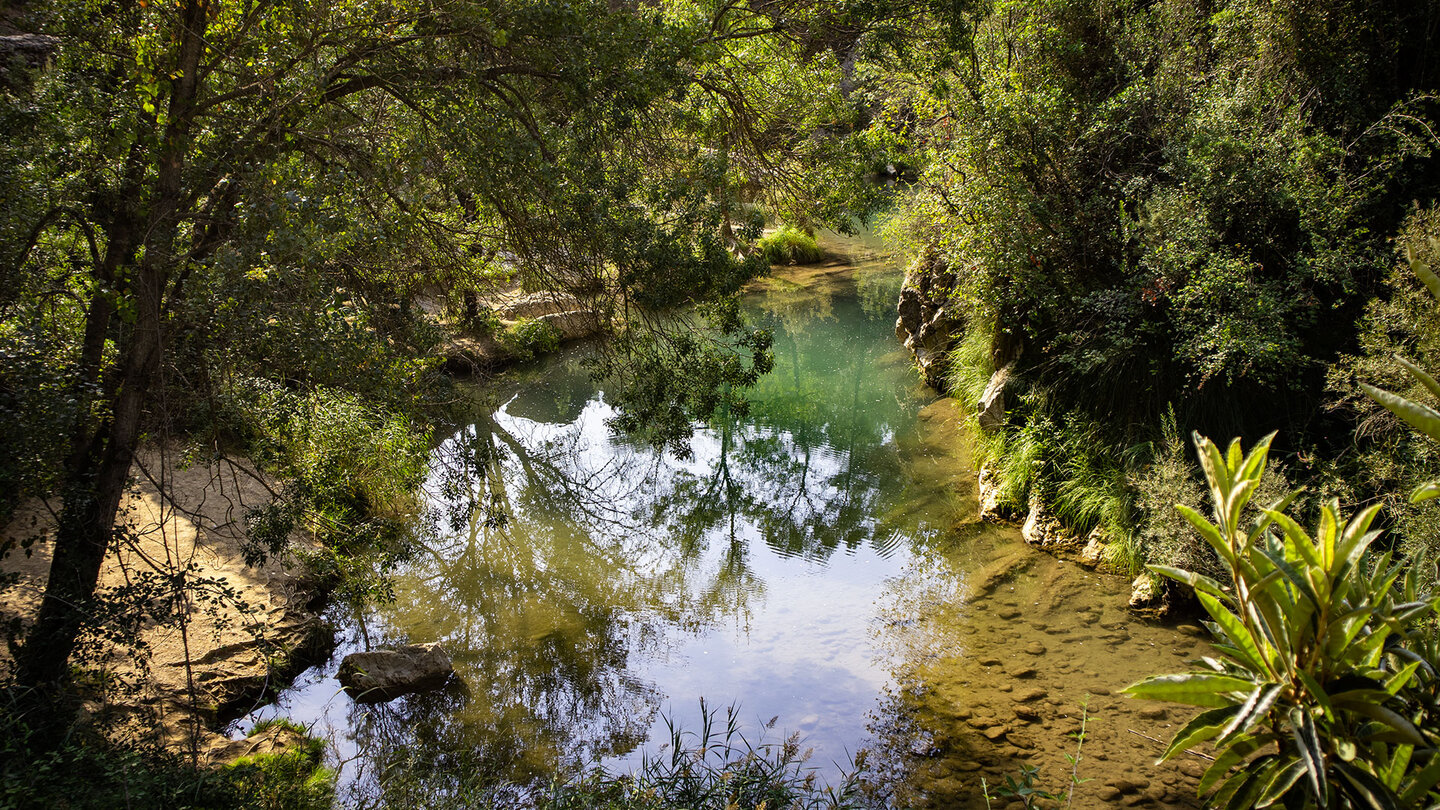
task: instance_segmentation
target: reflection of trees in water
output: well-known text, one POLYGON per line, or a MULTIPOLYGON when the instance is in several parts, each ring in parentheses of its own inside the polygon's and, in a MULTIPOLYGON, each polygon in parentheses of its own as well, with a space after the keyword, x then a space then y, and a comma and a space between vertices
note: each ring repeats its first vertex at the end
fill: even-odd
POLYGON ((541 391, 530 387, 504 407, 456 434, 438 453, 431 484, 439 531, 397 585, 396 604, 386 611, 392 630, 404 638, 445 640, 469 691, 356 711, 357 741, 377 767, 393 762, 398 767, 364 781, 374 789, 464 792, 467 778, 528 780, 551 774, 558 764, 624 753, 643 740, 665 696, 633 673, 642 661, 659 656, 675 628, 695 633, 723 619, 744 619, 765 588, 752 563, 758 540, 780 555, 822 562, 841 547, 852 550, 869 543, 884 553, 898 536, 917 533, 877 516, 903 485, 892 425, 909 404, 897 399, 895 382, 874 373, 876 343, 852 336, 859 315, 854 298, 826 299, 828 320, 795 317, 804 331, 777 320, 777 371, 761 383, 748 416, 724 415, 694 435, 691 461, 657 453, 610 435, 604 424, 611 411, 578 374, 552 366, 541 391))

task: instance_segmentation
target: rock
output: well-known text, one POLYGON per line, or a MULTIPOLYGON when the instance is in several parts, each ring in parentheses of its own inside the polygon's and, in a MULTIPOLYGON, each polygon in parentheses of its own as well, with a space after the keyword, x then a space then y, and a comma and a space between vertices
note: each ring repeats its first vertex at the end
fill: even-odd
POLYGON ((1012 381, 1014 374, 1015 362, 1013 361, 993 373, 976 407, 978 424, 983 431, 992 431, 1004 426, 1006 410, 1006 391, 1012 381))
POLYGON ((991 741, 997 741, 1007 735, 1011 729, 1004 725, 997 725, 986 729, 982 732, 985 737, 991 741))
POLYGON ((1012 696, 1014 701, 1021 702, 1032 702, 1044 699, 1048 696, 1048 692, 1041 688, 1033 688, 1016 694, 1012 696))
POLYGON ((1175 627, 1176 630, 1182 633, 1193 637, 1204 638, 1208 636, 1208 632, 1202 627, 1192 624, 1180 624, 1175 627))
POLYGON ((948 299, 955 282, 954 275, 942 259, 932 253, 918 258, 907 271, 897 304, 896 335, 913 354, 917 366, 927 384, 943 392, 945 386, 946 359, 959 334, 960 321, 947 310, 948 299))
POLYGON ((1140 718, 1148 720, 1164 720, 1167 716, 1167 711, 1162 707, 1146 707, 1139 710, 1137 713, 1140 718))
POLYGON ((437 643, 409 645, 393 650, 378 650, 348 654, 343 661, 337 677, 344 688, 357 702, 372 702, 387 701, 408 693, 432 690, 443 686, 453 673, 453 664, 450 658, 437 643))
POLYGON ((1096 569, 1103 567, 1107 561, 1108 553, 1109 536, 1103 529, 1097 527, 1087 535, 1085 545, 1079 553, 1079 562, 1089 568, 1096 569))
POLYGON ((600 320, 595 312, 584 310, 575 310, 545 314, 534 319, 548 324, 559 334, 561 342, 566 342, 596 336, 601 330, 600 320))
POLYGON ((1008 674, 1011 678, 1018 679, 1026 679, 1034 677, 1038 672, 1033 667, 1022 665, 1018 665, 1009 669, 1008 674))
POLYGON ((1048 512, 1048 508, 1037 492, 1031 494, 1027 519, 1022 526, 1021 533, 1024 540, 1031 545, 1050 550, 1078 545, 1079 541, 1074 532, 1064 526, 1048 512))
POLYGON ((1023 648, 1024 652, 1030 655, 1043 655, 1046 651, 1046 647, 1038 642, 1033 642, 1023 648))
POLYGON ((1109 786, 1101 787, 1097 792, 1097 797, 1101 800, 1107 802, 1112 802, 1118 799, 1121 794, 1119 790, 1109 786))
POLYGON ((1001 496, 999 476, 988 462, 982 465, 978 473, 977 484, 977 492, 979 503, 979 519, 983 521, 996 521, 1007 517, 1010 510, 1003 502, 1001 496))
POLYGON ((1132 583, 1132 593, 1128 603, 1132 610, 1147 612, 1163 612, 1163 603, 1164 589, 1163 584, 1158 577, 1148 572, 1142 572, 1132 583))
POLYGON ((302 733, 285 724, 273 724, 242 739, 232 740, 217 737, 202 753, 202 759, 214 767, 227 765, 245 757, 276 754, 308 747, 309 739, 302 733))
POLYGON ((523 318, 539 318, 553 314, 583 310, 581 303, 575 296, 566 293, 545 291, 520 296, 502 304, 495 309, 495 314, 503 320, 517 320, 523 318))

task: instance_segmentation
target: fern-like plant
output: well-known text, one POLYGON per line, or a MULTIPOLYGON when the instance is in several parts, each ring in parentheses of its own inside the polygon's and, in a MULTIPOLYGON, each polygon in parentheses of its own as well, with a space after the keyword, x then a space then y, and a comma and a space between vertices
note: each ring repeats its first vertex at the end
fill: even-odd
POLYGON ((1385 553, 1367 553, 1378 533, 1369 529, 1379 507, 1368 508, 1345 520, 1335 502, 1324 505, 1313 535, 1285 513, 1293 494, 1263 511, 1251 526, 1241 526, 1241 516, 1264 472, 1271 436, 1244 455, 1237 439, 1225 453, 1197 434, 1195 440, 1213 501, 1215 522, 1187 506, 1180 511, 1221 558, 1232 579, 1229 583, 1175 568, 1153 565, 1151 570, 1191 586, 1210 617, 1219 658, 1202 658, 1203 668, 1189 673, 1151 677, 1125 689, 1132 696, 1195 705, 1206 709, 1178 732, 1163 755, 1165 760, 1213 740, 1215 759, 1199 782, 1212 807, 1430 807, 1440 800, 1440 713, 1436 707, 1436 671, 1423 635, 1440 601, 1417 593, 1419 579, 1385 553))

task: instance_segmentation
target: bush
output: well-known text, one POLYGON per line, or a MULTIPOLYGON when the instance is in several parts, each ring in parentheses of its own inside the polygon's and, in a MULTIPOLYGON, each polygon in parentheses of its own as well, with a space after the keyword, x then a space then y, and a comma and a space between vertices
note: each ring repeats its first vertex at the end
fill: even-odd
POLYGON ((787 265, 816 263, 824 259, 824 254, 813 236, 786 224, 776 231, 761 238, 758 245, 766 261, 772 265, 787 265))
POLYGON ((513 355, 521 361, 528 361, 539 355, 547 354, 556 350, 560 343, 561 335, 555 327, 546 321, 527 318, 522 318, 512 325, 504 328, 496 335, 497 340, 513 355))
POLYGON ((1216 522, 1183 505, 1181 511, 1220 559, 1233 584, 1228 585, 1200 573, 1153 565, 1150 570, 1191 586, 1210 617, 1220 659, 1203 658, 1204 670, 1148 678, 1125 689, 1130 696, 1177 702, 1207 708, 1177 732, 1162 758, 1168 759, 1213 739, 1216 757, 1200 781, 1200 792, 1214 791, 1209 803, 1228 807, 1303 806, 1405 807, 1433 805, 1440 797, 1440 709, 1436 649, 1427 624, 1440 608, 1440 599, 1419 594, 1416 571, 1392 560, 1391 554, 1366 555, 1378 533, 1368 530, 1380 506, 1373 505, 1346 521, 1335 502, 1323 506, 1313 536, 1286 514, 1292 495, 1262 511, 1248 529, 1241 526, 1246 507, 1260 483, 1266 465, 1270 436, 1243 456, 1237 439, 1225 454, 1198 434, 1195 439, 1210 491, 1216 522))

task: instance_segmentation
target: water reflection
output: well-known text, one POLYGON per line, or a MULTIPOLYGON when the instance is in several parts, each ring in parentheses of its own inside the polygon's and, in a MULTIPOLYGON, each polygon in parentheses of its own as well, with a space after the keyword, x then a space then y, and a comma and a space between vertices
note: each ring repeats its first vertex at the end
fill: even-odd
POLYGON ((696 430, 685 457, 629 442, 606 428, 613 411, 585 374, 577 351, 513 377, 499 407, 483 412, 439 447, 428 486, 436 532, 423 555, 398 578, 395 602, 368 619, 376 636, 447 643, 465 689, 348 710, 343 724, 357 754, 349 779, 352 802, 399 804, 463 794, 499 780, 542 781, 578 762, 632 763, 666 715, 685 725, 704 696, 714 705, 735 701, 757 726, 774 716, 820 749, 819 764, 845 759, 863 740, 866 717, 887 677, 864 633, 887 580, 949 519, 949 504, 940 492, 950 482, 919 480, 901 450, 916 430, 918 409, 926 402, 889 330, 900 273, 884 259, 803 269, 769 282, 749 299, 751 318, 775 334, 776 369, 756 389, 747 415, 722 414, 696 430))

